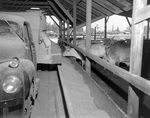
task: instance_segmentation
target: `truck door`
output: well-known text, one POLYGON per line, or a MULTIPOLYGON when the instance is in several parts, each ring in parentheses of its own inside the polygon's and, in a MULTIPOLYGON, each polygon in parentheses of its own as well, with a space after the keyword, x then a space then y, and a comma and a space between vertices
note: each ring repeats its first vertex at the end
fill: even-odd
POLYGON ((26 45, 26 47, 28 51, 28 56, 31 61, 36 65, 36 59, 35 46, 33 41, 31 29, 29 23, 25 22, 24 25, 24 30, 23 28, 24 32, 23 33, 26 45))

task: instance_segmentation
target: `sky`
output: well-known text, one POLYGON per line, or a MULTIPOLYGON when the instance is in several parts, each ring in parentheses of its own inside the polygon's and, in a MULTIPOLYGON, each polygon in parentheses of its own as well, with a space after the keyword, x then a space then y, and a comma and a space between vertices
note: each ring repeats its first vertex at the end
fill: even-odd
MULTIPOLYGON (((114 16, 110 16, 108 21, 107 24, 107 28, 108 30, 112 30, 112 28, 113 26, 115 30, 118 26, 120 31, 124 31, 129 25, 125 17, 116 15, 112 15, 114 16)), ((98 25, 100 27, 96 30, 104 31, 104 19, 100 20, 99 20, 93 23, 92 23, 91 27, 94 28, 98 25)), ((47 22, 54 23, 52 19, 49 17, 47 17, 47 22)), ((57 18, 52 17, 56 20, 57 24, 58 22, 57 18)), ((129 18, 129 19, 131 23, 131 18, 129 18)), ((84 28, 85 30, 85 27, 84 28)))

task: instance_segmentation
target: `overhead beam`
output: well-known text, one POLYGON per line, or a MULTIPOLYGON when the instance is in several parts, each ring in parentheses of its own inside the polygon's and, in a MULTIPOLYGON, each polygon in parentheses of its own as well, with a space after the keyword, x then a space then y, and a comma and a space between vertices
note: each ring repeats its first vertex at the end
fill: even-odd
POLYGON ((54 9, 61 18, 62 19, 66 22, 67 22, 66 18, 60 13, 54 4, 53 2, 52 4, 52 2, 48 0, 47 2, 48 2, 50 6, 54 9))
POLYGON ((49 6, 48 9, 60 22, 62 20, 52 9, 51 10, 49 6))
POLYGON ((126 19, 130 27, 131 27, 131 24, 127 16, 126 19))
POLYGON ((40 5, 50 5, 46 2, 31 2, 30 0, 30 2, 18 1, 20 2, 16 1, 12 1, 0 0, 0 3, 4 3, 15 4, 21 4, 25 5, 28 4, 26 5, 30 4, 35 5, 33 4, 40 5))
POLYGON ((135 22, 136 23, 140 22, 149 18, 150 14, 150 5, 149 5, 145 7, 144 8, 139 10, 136 17, 135 22))
POLYGON ((20 8, 28 8, 32 7, 45 8, 49 6, 46 6, 36 5, 37 6, 29 5, 24 6, 20 5, 16 5, 12 4, 14 5, 1 5, 1 7, 6 7, 11 8, 9 7, 13 8, 17 8, 15 7, 20 8))
MULTIPOLYGON (((99 16, 101 17, 98 17, 94 19, 91 20, 91 24, 92 23, 101 19, 105 17, 103 16, 99 16)), ((87 23, 83 23, 79 25, 75 28, 79 29, 85 26, 86 24, 87 23)))
POLYGON ((73 18, 69 13, 61 4, 58 0, 55 0, 55 3, 59 6, 69 19, 73 24, 73 18))
POLYGON ((59 27, 59 25, 54 19, 51 15, 49 15, 50 17, 57 26, 59 27))

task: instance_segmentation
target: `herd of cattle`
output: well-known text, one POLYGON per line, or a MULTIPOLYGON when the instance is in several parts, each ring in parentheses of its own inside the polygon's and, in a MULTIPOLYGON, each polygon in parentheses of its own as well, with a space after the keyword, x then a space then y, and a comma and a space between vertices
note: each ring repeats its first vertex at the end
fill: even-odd
MULTIPOLYGON (((125 64, 129 67, 130 61, 130 40, 121 40, 117 41, 110 39, 104 39, 102 40, 91 40, 91 44, 90 53, 91 53, 96 56, 100 57, 102 59, 106 60, 106 61, 116 65, 119 66, 120 63, 124 63, 125 64)), ((83 57, 73 48, 72 48, 69 46, 65 44, 63 44, 63 46, 65 50, 63 52, 63 56, 72 56, 77 58, 81 60, 83 65, 83 62, 84 64, 83 57)), ((76 38, 76 46, 78 46, 80 48, 85 50, 85 39, 78 38, 77 40, 76 38)), ((73 40, 74 39, 70 38, 70 43, 73 44, 73 40)))

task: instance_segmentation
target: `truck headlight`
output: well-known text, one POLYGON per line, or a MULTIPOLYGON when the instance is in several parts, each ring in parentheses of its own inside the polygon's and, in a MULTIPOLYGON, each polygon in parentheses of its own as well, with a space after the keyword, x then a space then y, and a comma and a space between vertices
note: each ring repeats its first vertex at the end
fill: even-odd
POLYGON ((10 75, 12 76, 8 76, 8 77, 4 79, 3 84, 3 90, 7 93, 13 93, 17 92, 21 89, 22 85, 21 80, 16 76, 10 75))
POLYGON ((18 67, 20 62, 19 63, 19 58, 15 57, 11 59, 9 63, 9 67, 13 68, 17 68, 18 67))

